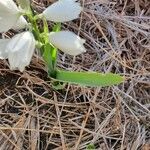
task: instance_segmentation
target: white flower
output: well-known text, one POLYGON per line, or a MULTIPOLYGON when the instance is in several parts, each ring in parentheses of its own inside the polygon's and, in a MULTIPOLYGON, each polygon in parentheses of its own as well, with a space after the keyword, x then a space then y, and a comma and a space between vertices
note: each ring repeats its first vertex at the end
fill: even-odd
POLYGON ((82 8, 80 5, 81 4, 75 1, 77 0, 60 0, 51 5, 46 9, 45 10, 42 14, 44 15, 47 20, 57 22, 65 22, 70 21, 79 17, 80 12, 81 14, 82 8))
POLYGON ((27 22, 23 16, 19 16, 21 17, 17 20, 16 24, 12 27, 12 29, 17 30, 23 29, 23 28, 27 27, 28 23, 27 22))
POLYGON ((14 26, 18 19, 19 19, 21 15, 20 11, 16 5, 13 1, 14 0, 0 0, 0 32, 5 32, 7 31, 14 26))
POLYGON ((0 39, 0 59, 7 59, 8 57, 8 53, 6 51, 6 47, 9 41, 9 39, 0 39))
POLYGON ((34 37, 32 33, 28 31, 21 33, 14 36, 8 43, 6 47, 6 52, 8 55, 8 60, 10 65, 10 69, 13 70, 18 69, 22 72, 25 68, 27 66, 28 66, 31 60, 32 56, 34 52, 35 46, 35 41, 34 37))
POLYGON ((74 32, 66 31, 61 31, 59 32, 53 32, 49 34, 49 39, 50 43, 62 51, 68 54, 75 56, 80 54, 84 52, 86 52, 86 50, 84 46, 83 45, 85 42, 85 40, 80 38, 80 37, 73 33, 74 32))

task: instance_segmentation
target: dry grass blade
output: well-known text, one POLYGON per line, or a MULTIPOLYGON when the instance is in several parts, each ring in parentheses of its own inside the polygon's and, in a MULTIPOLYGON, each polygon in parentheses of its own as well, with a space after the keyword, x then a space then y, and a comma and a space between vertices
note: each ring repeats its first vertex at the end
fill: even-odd
MULTIPOLYGON (((56 91, 52 87, 42 60, 39 56, 35 55, 29 67, 22 73, 8 70, 8 61, 0 60, 0 150, 17 150, 21 149, 34 150, 85 150, 88 144, 94 144, 97 150, 108 150, 112 149, 119 150, 149 150, 150 144, 150 53, 150 1, 148 0, 95 0, 82 0, 81 3, 84 8, 84 10, 79 19, 62 24, 63 30, 71 30, 86 40, 86 45, 87 52, 74 58, 59 51, 58 58, 58 67, 66 70, 108 72, 114 72, 126 76, 127 80, 119 86, 100 88, 93 88, 70 85, 66 85, 64 89, 56 91)), ((32 0, 32 5, 38 12, 42 12, 49 5, 56 0, 32 0)), ((11 37, 15 34, 13 30, 2 35, 3 36, 11 37)), ((51 30, 53 23, 49 22, 49 27, 51 30)))

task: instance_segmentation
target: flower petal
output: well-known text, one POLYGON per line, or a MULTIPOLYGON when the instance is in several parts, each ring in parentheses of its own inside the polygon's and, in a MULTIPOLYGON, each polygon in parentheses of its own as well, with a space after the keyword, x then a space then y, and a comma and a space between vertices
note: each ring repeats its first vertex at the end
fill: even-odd
POLYGON ((0 0, 0 11, 2 12, 6 11, 4 12, 9 12, 16 13, 18 11, 18 7, 17 6, 14 2, 13 0, 0 0))
POLYGON ((60 0, 56 2, 48 7, 43 13, 43 14, 46 18, 47 20, 57 22, 65 22, 70 21, 79 17, 79 15, 81 12, 82 10, 82 6, 81 8, 80 3, 76 2, 74 1, 76 0, 60 0))
POLYGON ((0 39, 0 59, 7 59, 8 55, 8 53, 6 51, 6 47, 9 41, 9 39, 0 39))
POLYGON ((83 45, 85 42, 85 40, 80 38, 80 37, 73 33, 74 32, 66 31, 61 31, 59 32, 53 32, 49 34, 49 40, 51 44, 52 44, 59 49, 64 52, 71 55, 75 56, 80 54, 84 52, 86 52, 86 50, 84 46, 83 45))
POLYGON ((12 0, 0 0, 0 32, 5 32, 9 30, 16 22, 20 16, 20 14, 19 10, 16 5, 12 0))
POLYGON ((13 70, 18 69, 22 72, 27 65, 29 65, 30 62, 33 54, 34 53, 35 45, 35 40, 33 34, 28 31, 21 33, 16 35, 11 39, 6 48, 6 52, 8 53, 8 58, 10 66, 10 69, 13 70))
POLYGON ((22 16, 17 20, 16 24, 12 27, 12 29, 17 30, 23 29, 28 26, 28 24, 24 17, 22 16))

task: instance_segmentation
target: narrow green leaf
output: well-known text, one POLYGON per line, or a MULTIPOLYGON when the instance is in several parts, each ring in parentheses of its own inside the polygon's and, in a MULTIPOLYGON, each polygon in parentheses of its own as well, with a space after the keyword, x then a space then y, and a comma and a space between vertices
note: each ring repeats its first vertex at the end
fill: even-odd
POLYGON ((44 50, 43 57, 44 61, 45 61, 49 68, 52 68, 52 63, 51 60, 52 62, 51 58, 52 60, 51 55, 51 46, 50 48, 49 44, 45 44, 44 46, 44 50))
POLYGON ((63 82, 67 82, 81 85, 86 86, 96 87, 101 86, 106 87, 104 86, 109 86, 119 84, 124 81, 124 77, 121 76, 117 74, 109 73, 106 74, 93 72, 73 72, 57 70, 56 73, 56 80, 63 82))
MULTIPOLYGON (((58 51, 56 47, 52 47, 51 49, 51 53, 53 68, 55 69, 56 68, 57 56, 57 51, 58 51)), ((61 29, 61 23, 58 23, 54 25, 52 31, 55 32, 59 32, 61 29)))
POLYGON ((59 32, 61 29, 61 23, 58 23, 54 25, 52 31, 55 32, 59 32))
POLYGON ((62 82, 57 81, 53 81, 55 82, 52 82, 52 88, 56 90, 60 90, 64 89, 66 84, 62 82))
POLYGON ((90 144, 86 146, 88 147, 85 149, 90 150, 95 150, 95 148, 94 144, 90 144))
POLYGON ((52 57, 51 52, 53 48, 53 47, 48 43, 44 45, 44 51, 42 57, 43 55, 43 58, 46 63, 48 68, 48 72, 50 76, 55 76, 55 72, 52 60, 52 57))

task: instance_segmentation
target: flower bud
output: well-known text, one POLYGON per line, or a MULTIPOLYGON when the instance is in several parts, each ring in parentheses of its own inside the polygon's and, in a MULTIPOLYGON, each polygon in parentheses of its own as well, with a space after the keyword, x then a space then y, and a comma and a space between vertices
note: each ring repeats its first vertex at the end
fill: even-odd
POLYGON ((80 12, 81 14, 82 8, 79 3, 74 0, 60 0, 51 5, 46 9, 45 10, 42 14, 44 15, 47 20, 57 22, 65 22, 70 21, 79 17, 80 12))
POLYGON ((34 37, 32 33, 28 31, 21 33, 14 36, 9 42, 6 48, 6 52, 8 53, 8 60, 10 65, 10 69, 14 70, 16 69, 18 69, 22 72, 25 68, 30 63, 32 56, 34 52, 35 46, 35 42, 36 44, 34 37))
POLYGON ((0 32, 5 32, 9 30, 9 29, 13 27, 19 18, 21 14, 20 14, 19 10, 16 5, 13 1, 14 0, 0 0, 0 32))
POLYGON ((65 53, 67 53, 67 54, 75 56, 80 54, 84 52, 86 52, 86 50, 84 46, 83 45, 85 42, 85 40, 80 38, 80 37, 73 33, 74 32, 66 31, 61 31, 59 32, 53 32, 49 34, 49 40, 51 44, 55 46, 55 47, 59 49, 65 53))

